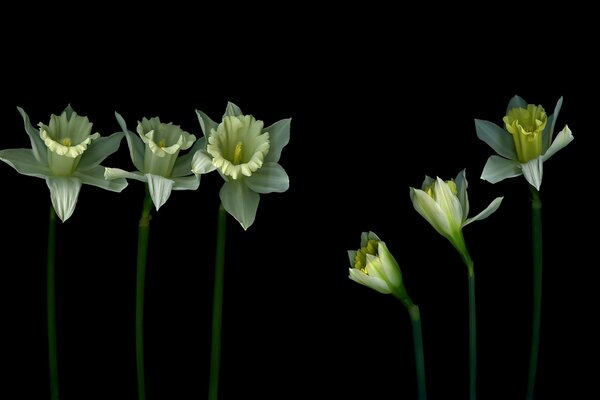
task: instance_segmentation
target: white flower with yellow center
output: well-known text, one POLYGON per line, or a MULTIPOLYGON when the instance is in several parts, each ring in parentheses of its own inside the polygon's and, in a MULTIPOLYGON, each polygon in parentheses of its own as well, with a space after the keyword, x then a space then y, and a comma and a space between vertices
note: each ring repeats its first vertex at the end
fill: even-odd
POLYGON ((469 208, 469 201, 467 191, 468 185, 464 168, 457 176, 455 180, 444 181, 438 177, 434 181, 431 177, 426 176, 421 189, 410 188, 410 195, 412 203, 416 211, 427 220, 438 233, 447 238, 460 253, 464 254, 466 250, 462 230, 467 225, 477 220, 485 219, 497 210, 501 203, 503 197, 496 198, 484 210, 474 217, 468 218, 469 208))
POLYGON ((191 174, 191 161, 194 149, 204 147, 204 137, 197 141, 195 136, 184 131, 178 126, 171 123, 161 123, 158 117, 149 119, 143 118, 137 125, 137 136, 132 132, 128 130, 125 122, 119 113, 115 113, 118 122, 126 137, 132 161, 137 171, 130 172, 116 168, 106 168, 104 175, 106 179, 129 178, 148 183, 148 188, 153 202, 157 210, 164 205, 170 196, 172 190, 194 190, 198 188, 200 181, 198 176, 191 174), (180 151, 190 149, 189 153, 179 157, 180 151))
POLYGON ((399 265, 393 256, 389 251, 385 243, 373 232, 362 232, 360 247, 357 251, 352 250, 348 251, 349 260, 351 265, 349 269, 349 278, 358 283, 384 294, 392 294, 408 306, 413 303, 409 298, 403 283, 402 274, 399 265))
POLYGON ((553 114, 548 117, 543 107, 527 104, 520 96, 514 96, 509 102, 506 115, 503 119, 505 129, 489 121, 475 119, 477 136, 499 154, 490 156, 485 165, 481 178, 490 182, 495 183, 508 178, 523 175, 532 186, 539 190, 542 182, 543 170, 543 163, 573 140, 572 132, 567 126, 552 139, 556 120, 559 114, 562 104, 562 97, 558 100, 553 114))
POLYGON ((197 110, 200 125, 208 142, 206 147, 195 152, 192 162, 192 172, 197 175, 207 173, 217 169, 225 181, 219 194, 224 208, 246 229, 254 222, 259 201, 259 193, 284 192, 289 188, 289 179, 287 173, 278 163, 282 149, 289 141, 291 119, 283 119, 264 129, 264 123, 250 115, 244 115, 235 104, 229 102, 221 123, 217 124, 202 112, 197 110))
POLYGON ((119 192, 128 185, 124 178, 109 182, 103 178, 104 167, 99 164, 107 157, 118 149, 123 133, 116 133, 108 137, 100 137, 99 133, 91 134, 92 126, 87 117, 78 116, 69 105, 60 116, 52 115, 48 125, 39 124, 39 131, 33 127, 26 112, 18 106, 18 110, 24 119, 25 129, 32 145, 32 149, 9 149, 0 151, 0 159, 10 165, 21 174, 45 179, 50 191, 53 207, 60 219, 64 222, 71 216, 74 211, 82 184, 88 184, 112 191, 119 192))

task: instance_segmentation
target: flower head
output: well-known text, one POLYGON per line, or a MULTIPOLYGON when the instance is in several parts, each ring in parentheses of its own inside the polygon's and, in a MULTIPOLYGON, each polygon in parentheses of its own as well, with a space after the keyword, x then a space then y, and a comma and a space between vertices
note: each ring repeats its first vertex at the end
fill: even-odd
POLYGON ((488 207, 474 217, 468 218, 469 208, 469 203, 467 191, 468 184, 466 178, 465 170, 463 169, 454 180, 445 181, 439 178, 433 179, 427 175, 420 189, 410 188, 410 197, 415 210, 429 222, 437 232, 448 239, 462 255, 467 251, 462 232, 462 228, 474 221, 486 218, 497 210, 503 198, 499 197, 492 201, 488 207))
POLYGON ((229 102, 221 123, 217 124, 201 111, 197 111, 200 124, 207 141, 207 146, 196 151, 192 161, 192 172, 198 175, 218 170, 225 182, 220 192, 220 198, 225 209, 246 229, 254 222, 259 201, 259 193, 284 192, 289 188, 289 179, 287 173, 278 163, 282 149, 289 142, 290 128, 290 119, 281 120, 264 129, 264 123, 250 115, 244 115, 240 109, 232 103, 229 102))
POLYGON ((361 236, 361 247, 357 250, 348 251, 349 258, 351 266, 349 269, 349 278, 354 281, 384 294, 392 294, 404 302, 410 302, 410 301, 403 283, 402 274, 398 264, 394 257, 389 251, 385 243, 373 232, 363 232, 361 236))
POLYGON ((40 123, 38 131, 33 127, 26 112, 17 107, 24 120, 25 129, 31 141, 32 149, 9 149, 0 151, 0 159, 10 165, 21 174, 45 179, 50 191, 53 206, 60 219, 64 222, 71 216, 75 208, 81 186, 83 183, 109 190, 119 192, 127 186, 125 179, 118 179, 112 182, 106 181, 103 177, 104 167, 99 165, 103 160, 118 149, 123 133, 116 133, 108 137, 101 137, 99 133, 91 134, 92 126, 87 117, 79 116, 69 105, 60 116, 52 115, 48 125, 40 123))
POLYGON ((204 146, 204 139, 196 140, 195 136, 184 131, 177 125, 170 123, 162 123, 158 117, 149 119, 143 118, 137 125, 138 136, 128 130, 125 122, 119 113, 115 113, 118 122, 126 137, 132 161, 137 171, 129 172, 116 168, 106 168, 104 175, 106 179, 129 178, 148 183, 148 188, 154 204, 157 210, 169 199, 172 190, 196 190, 199 185, 199 177, 191 174, 191 160, 194 150, 204 146), (185 150, 192 147, 189 153, 179 157, 180 150, 185 150))
POLYGON ((543 173, 543 163, 574 139, 568 125, 552 139, 555 123, 562 105, 562 97, 558 100, 553 115, 547 116, 543 107, 527 104, 520 96, 514 96, 509 103, 506 115, 503 119, 505 130, 492 122, 475 119, 477 136, 495 150, 499 155, 492 155, 488 160, 483 170, 481 178, 490 182, 495 183, 507 178, 523 175, 528 182, 539 191, 541 185, 543 173))

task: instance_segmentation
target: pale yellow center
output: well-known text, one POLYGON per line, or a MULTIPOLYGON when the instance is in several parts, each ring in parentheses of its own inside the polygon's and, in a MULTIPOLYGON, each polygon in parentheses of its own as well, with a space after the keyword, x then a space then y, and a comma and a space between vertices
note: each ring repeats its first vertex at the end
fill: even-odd
POLYGON ((373 239, 367 241, 367 245, 357 250, 354 261, 354 268, 359 270, 368 275, 368 271, 366 267, 366 255, 368 254, 376 256, 378 251, 378 241, 373 239))
POLYGON ((233 159, 233 163, 234 165, 238 165, 242 163, 243 161, 243 156, 242 158, 243 152, 243 144, 240 140, 236 145, 234 151, 233 159))

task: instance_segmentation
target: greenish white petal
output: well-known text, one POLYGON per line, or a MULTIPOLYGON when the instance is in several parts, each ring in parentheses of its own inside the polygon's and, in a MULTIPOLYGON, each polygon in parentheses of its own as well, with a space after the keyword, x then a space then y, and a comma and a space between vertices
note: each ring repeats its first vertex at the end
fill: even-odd
POLYGON ((169 197, 173 188, 174 181, 159 175, 149 174, 145 174, 147 179, 149 192, 156 209, 158 211, 161 206, 165 204, 169 197))
POLYGON ((287 119, 283 119, 262 130, 269 133, 270 147, 268 154, 265 157, 265 162, 278 162, 280 158, 282 150, 289 142, 290 138, 290 132, 291 118, 287 119))
POLYGON ((73 176, 80 179, 83 184, 87 184, 111 191, 116 192, 120 192, 128 185, 127 181, 123 178, 116 178, 109 180, 105 179, 105 168, 99 165, 81 172, 78 170, 74 172, 73 176))
POLYGON ((485 180, 493 184, 501 181, 505 179, 522 175, 521 165, 519 162, 503 158, 496 155, 491 155, 488 159, 482 172, 481 179, 485 180))
POLYGON ((202 131, 205 137, 205 138, 209 137, 212 131, 212 130, 216 130, 219 124, 215 122, 203 112, 199 110, 196 110, 196 112, 201 128, 202 131))
POLYGON ((129 172, 118 168, 113 168, 106 167, 104 170, 104 178, 108 180, 119 179, 124 178, 128 179, 132 179, 143 182, 147 182, 147 177, 142 173, 137 171, 133 172, 129 172))
POLYGON ((508 104, 506 112, 507 115, 509 111, 514 108, 527 108, 528 103, 522 98, 520 96, 516 95, 512 97, 508 104))
POLYGON ((435 183, 435 187, 434 191, 435 195, 434 199, 441 209, 447 216, 453 230, 461 225, 463 220, 463 214, 460 203, 456 193, 453 192, 448 183, 438 177, 435 183))
POLYGON ((205 174, 214 171, 217 167, 213 164, 212 160, 212 156, 204 150, 198 150, 194 155, 191 164, 191 170, 195 175, 205 174))
POLYGON ((468 184, 466 177, 466 169, 462 169, 458 174, 455 179, 455 183, 457 188, 457 196, 459 200, 463 213, 463 218, 467 218, 469 211, 469 201, 467 192, 468 184))
POLYGON ((49 189, 54 210, 63 223, 65 222, 74 212, 82 182, 78 178, 72 177, 47 177, 46 182, 49 189))
POLYGON ((410 194, 411 200, 416 211, 432 225, 437 232, 446 237, 451 236, 451 230, 450 223, 446 215, 432 197, 420 189, 410 188, 410 194))
POLYGON ((242 116, 243 114, 241 110, 238 106, 231 102, 228 102, 224 116, 236 116, 234 117, 242 116))
POLYGON ((27 114, 21 107, 16 107, 23 118, 25 130, 29 137, 31 142, 33 155, 36 160, 41 163, 47 165, 47 150, 42 139, 41 139, 39 130, 33 127, 27 114))
POLYGON ((488 205, 488 207, 475 216, 470 218, 469 218, 464 222, 463 227, 473 222, 478 220, 482 220, 488 217, 496 211, 499 207, 503 199, 503 197, 499 197, 495 199, 488 205))
POLYGON ((384 280, 380 278, 375 277, 368 275, 363 272, 359 270, 354 268, 349 268, 349 278, 354 281, 365 286, 377 291, 383 294, 390 294, 392 291, 384 280))
POLYGON ((289 177, 283 168, 278 163, 265 163, 261 168, 245 179, 245 182, 250 189, 260 194, 276 192, 280 193, 287 191, 289 187, 289 177))
POLYGON ((562 95, 557 102, 556 107, 555 105, 554 113, 549 117, 547 122, 546 129, 543 133, 543 138, 542 136, 543 144, 543 153, 547 152, 552 142, 552 137, 554 132, 555 124, 562 106, 563 100, 562 95))
POLYGON ((91 143, 87 149, 83 154, 77 168, 78 171, 83 171, 97 167, 106 158, 117 151, 124 136, 124 132, 118 132, 106 137, 101 137, 91 143))
POLYGON ((135 167, 139 171, 143 171, 144 167, 144 145, 142 141, 139 137, 128 130, 126 123, 122 117, 119 113, 115 112, 115 116, 126 138, 130 152, 130 157, 135 167))
POLYGON ((232 180, 225 183, 220 191, 220 198, 224 208, 230 214, 240 223, 246 231, 254 222, 259 202, 259 195, 248 188, 242 180, 232 180))
POLYGON ((195 142, 188 152, 184 155, 179 155, 176 160, 171 174, 172 179, 179 177, 187 176, 191 174, 192 170, 192 161, 194 156, 197 151, 200 151, 205 148, 206 143, 206 139, 202 137, 195 142))
POLYGON ((543 156, 538 157, 520 165, 524 176, 527 181, 539 191, 542 182, 543 172, 543 156))
POLYGON ((44 179, 51 174, 47 166, 36 159, 32 150, 28 149, 7 149, 0 151, 0 159, 15 169, 19 173, 24 175, 36 177, 44 179))
POLYGON ((188 176, 172 178, 170 179, 174 182, 173 186, 173 190, 194 190, 198 189, 200 182, 200 177, 195 175, 188 175, 188 176))
POLYGON ((486 143, 497 153, 503 157, 516 160, 517 156, 514 141, 511 135, 505 130, 492 122, 483 120, 475 119, 475 124, 477 137, 486 143))
POLYGON ((354 266, 355 259, 357 252, 356 250, 348 250, 348 254, 350 265, 354 266))
POLYGON ((402 286, 402 276, 400 268, 397 262, 393 256, 389 251, 385 243, 379 240, 378 247, 378 255, 381 260, 382 272, 386 279, 385 280, 389 283, 392 288, 396 288, 402 286))
POLYGON ((570 129, 566 125, 562 131, 557 134, 554 140, 551 145, 546 152, 546 153, 541 156, 544 162, 551 157, 557 152, 568 145, 574 138, 570 129))

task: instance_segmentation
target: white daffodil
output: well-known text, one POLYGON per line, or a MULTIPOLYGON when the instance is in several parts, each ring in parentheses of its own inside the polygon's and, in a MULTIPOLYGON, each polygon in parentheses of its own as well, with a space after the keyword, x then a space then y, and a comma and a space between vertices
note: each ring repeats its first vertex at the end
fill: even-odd
POLYGON ((532 186, 539 190, 542 182, 543 170, 543 163, 573 140, 572 132, 566 125, 556 136, 552 142, 554 129, 562 104, 562 97, 558 100, 553 114, 548 117, 542 107, 528 104, 520 96, 514 96, 509 102, 506 115, 503 119, 505 129, 489 121, 475 119, 476 135, 500 155, 490 155, 480 178, 495 183, 508 178, 523 175, 532 186))
POLYGON ((474 221, 485 219, 497 210, 501 203, 503 197, 496 198, 484 210, 474 217, 467 218, 469 211, 469 203, 467 191, 468 185, 464 168, 457 176, 455 180, 444 181, 438 177, 434 181, 431 177, 426 176, 421 189, 410 188, 410 196, 415 210, 429 222, 437 232, 448 239, 461 254, 465 254, 466 248, 462 232, 462 228, 474 221))
POLYGON ((384 294, 391 294, 403 301, 409 300, 403 283, 402 274, 398 264, 394 257, 389 251, 385 243, 373 232, 363 232, 361 235, 361 246, 357 251, 352 250, 348 251, 349 260, 351 265, 349 269, 349 278, 354 281, 384 294))
POLYGON ((129 178, 148 183, 148 188, 153 202, 157 210, 169 199, 172 190, 194 190, 198 188, 200 181, 198 176, 191 174, 191 160, 195 149, 204 147, 204 139, 196 140, 195 136, 184 131, 178 126, 171 123, 161 123, 159 117, 148 119, 144 118, 138 123, 137 130, 138 136, 128 130, 125 122, 119 113, 115 113, 118 122, 126 137, 132 161, 137 171, 130 172, 115 168, 105 168, 104 177, 109 180, 123 178, 129 178), (185 150, 192 147, 189 153, 179 157, 180 150, 185 150))
POLYGON ((0 159, 22 174, 45 179, 50 192, 53 206, 60 219, 64 222, 72 215, 76 205, 81 185, 88 184, 112 191, 119 192, 127 186, 127 182, 122 178, 112 182, 106 181, 103 176, 104 168, 99 165, 103 160, 118 149, 123 134, 119 132, 107 137, 100 137, 99 133, 91 134, 92 126, 87 117, 79 116, 69 105, 60 116, 52 115, 48 125, 39 124, 39 130, 33 127, 26 112, 18 106, 18 110, 24 119, 25 130, 30 138, 32 149, 8 149, 0 151, 0 159))
POLYGON ((287 173, 278 163, 282 149, 289 141, 291 119, 283 119, 264 129, 264 123, 250 115, 245 115, 234 103, 228 103, 222 122, 217 124, 201 111, 196 110, 203 133, 208 141, 207 146, 195 152, 192 162, 192 172, 197 175, 207 173, 217 169, 225 181, 220 191, 220 197, 224 208, 246 229, 254 222, 259 202, 259 193, 284 192, 289 188, 289 179, 287 173))

